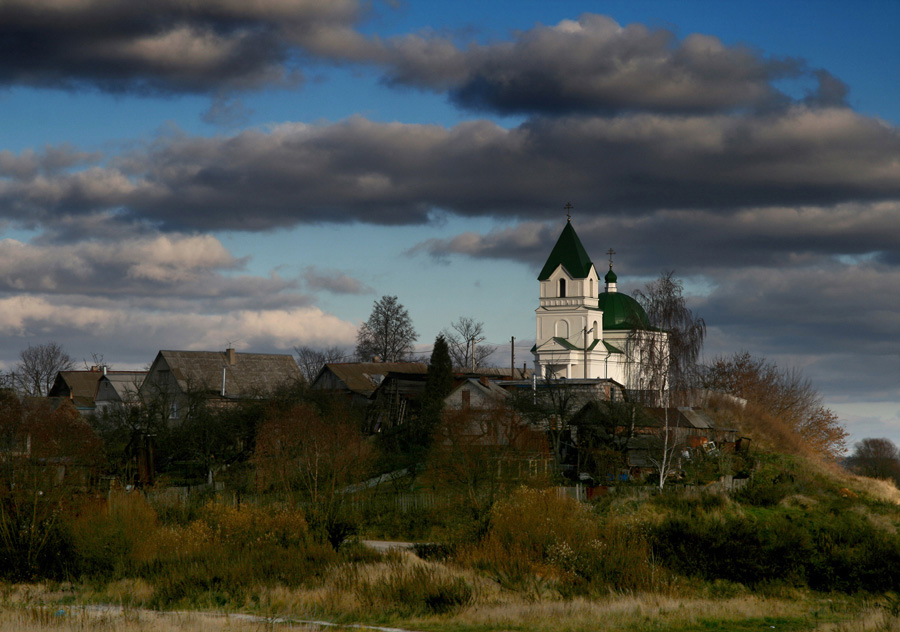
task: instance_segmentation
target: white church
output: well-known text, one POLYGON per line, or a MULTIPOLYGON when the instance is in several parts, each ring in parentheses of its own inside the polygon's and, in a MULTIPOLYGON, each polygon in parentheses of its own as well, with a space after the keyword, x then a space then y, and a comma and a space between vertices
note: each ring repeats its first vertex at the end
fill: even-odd
MULTIPOLYGON (((645 388, 646 375, 642 374, 639 345, 635 345, 635 330, 653 331, 645 311, 635 299, 617 290, 611 248, 609 267, 601 285, 599 274, 576 233, 570 217, 539 275, 540 303, 536 311, 536 343, 533 349, 535 374, 550 379, 599 379, 614 380, 627 389, 645 388)), ((663 343, 667 343, 665 333, 657 331, 650 334, 663 343)))

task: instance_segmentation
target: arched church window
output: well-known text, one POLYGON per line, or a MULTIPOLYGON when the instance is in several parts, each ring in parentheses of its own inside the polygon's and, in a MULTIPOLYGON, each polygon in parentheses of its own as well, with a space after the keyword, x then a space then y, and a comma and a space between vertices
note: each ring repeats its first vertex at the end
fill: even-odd
POLYGON ((563 320, 556 321, 555 329, 555 333, 556 337, 565 338, 566 340, 569 336, 569 326, 567 321, 563 320))
POLYGON ((564 278, 560 278, 559 281, 559 297, 563 298, 566 297, 566 281, 564 278))
POLYGON ((594 285, 592 277, 589 281, 589 297, 593 297, 594 295, 594 285))
POLYGON ((599 337, 598 332, 599 332, 599 328, 598 321, 594 321, 593 324, 593 337, 596 341, 599 337))

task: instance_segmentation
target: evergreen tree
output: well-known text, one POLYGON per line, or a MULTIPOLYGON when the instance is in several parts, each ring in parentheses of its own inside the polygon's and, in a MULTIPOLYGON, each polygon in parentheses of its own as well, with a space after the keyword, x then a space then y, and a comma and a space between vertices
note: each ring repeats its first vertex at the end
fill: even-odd
POLYGON ((452 390, 453 382, 453 372, 448 343, 443 335, 439 334, 435 340, 434 346, 429 362, 425 388, 423 393, 421 410, 417 424, 414 440, 416 444, 425 450, 429 448, 435 431, 440 423, 445 399, 452 390))

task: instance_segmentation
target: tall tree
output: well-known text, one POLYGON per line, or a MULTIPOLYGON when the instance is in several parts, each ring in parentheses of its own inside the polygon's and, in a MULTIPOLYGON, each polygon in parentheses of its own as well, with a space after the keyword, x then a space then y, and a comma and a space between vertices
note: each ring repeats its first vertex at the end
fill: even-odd
POLYGON ((698 366, 697 362, 701 352, 706 333, 706 322, 688 308, 683 293, 683 283, 674 277, 674 271, 662 272, 658 279, 647 284, 644 290, 636 290, 635 298, 645 310, 651 327, 666 334, 666 340, 638 328, 639 336, 643 335, 650 347, 650 354, 656 356, 650 358, 651 370, 656 371, 665 382, 667 390, 682 394, 695 383, 698 366))
POLYGON ((397 296, 384 296, 374 303, 372 311, 367 321, 360 326, 357 335, 356 355, 360 361, 370 361, 376 357, 385 362, 395 362, 405 360, 412 351, 414 343, 418 337, 407 310, 399 302, 397 296))
POLYGON ((344 348, 337 346, 333 346, 325 348, 317 348, 306 345, 294 346, 298 364, 307 383, 310 384, 314 381, 320 371, 325 364, 341 361, 348 356, 348 352, 344 348))
POLYGON ((23 394, 40 397, 46 396, 52 387, 56 376, 59 371, 71 370, 74 366, 74 360, 57 342, 49 342, 38 345, 30 345, 20 352, 20 361, 14 371, 13 380, 17 389, 23 394))
POLYGON ((891 479, 895 481, 900 481, 900 449, 890 440, 886 438, 867 438, 855 444, 854 451, 847 461, 848 466, 855 472, 864 476, 882 479, 891 479))
POLYGON ((449 328, 445 329, 442 333, 447 342, 453 366, 466 370, 473 370, 484 365, 487 358, 493 353, 494 349, 492 345, 479 344, 483 339, 484 323, 471 317, 462 316, 452 323, 449 328))
POLYGON ((453 385, 453 370, 447 343, 443 336, 439 334, 435 340, 433 350, 429 361, 426 381, 422 397, 422 403, 419 415, 412 425, 410 437, 410 444, 412 451, 421 459, 430 447, 435 431, 439 427, 444 406, 444 400, 451 392, 453 385))
POLYGON ((659 473, 659 490, 664 488, 667 478, 674 468, 676 450, 675 433, 669 421, 669 407, 685 397, 697 373, 697 363, 706 331, 705 320, 694 315, 685 302, 682 282, 674 278, 674 272, 668 271, 646 286, 645 291, 635 291, 635 297, 647 315, 649 327, 637 321, 629 340, 629 354, 637 357, 639 365, 640 391, 652 397, 648 403, 663 407, 664 424, 658 435, 658 445, 651 451, 650 458, 659 473))

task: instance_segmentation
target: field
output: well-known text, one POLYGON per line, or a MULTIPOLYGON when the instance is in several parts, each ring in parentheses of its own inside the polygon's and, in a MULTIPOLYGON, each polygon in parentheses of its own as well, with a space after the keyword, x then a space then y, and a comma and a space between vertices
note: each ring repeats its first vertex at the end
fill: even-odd
POLYGON ((698 486, 651 494, 609 494, 592 503, 579 503, 543 486, 509 488, 489 504, 474 506, 467 498, 445 493, 436 504, 392 513, 349 504, 326 521, 315 507, 272 498, 247 500, 211 496, 183 505, 164 504, 140 492, 116 493, 71 504, 24 496, 15 513, 4 513, 4 570, 8 577, 0 587, 0 630, 187 630, 366 629, 547 632, 613 630, 900 630, 900 493, 893 485, 860 477, 801 458, 775 454, 759 454, 749 483, 731 494, 705 492, 698 486), (378 551, 363 545, 360 538, 420 541, 413 551, 378 551))

